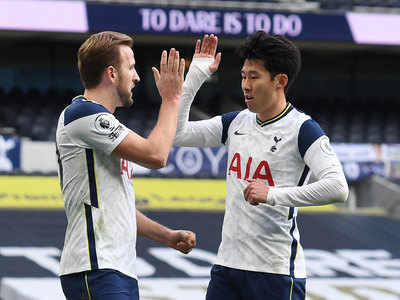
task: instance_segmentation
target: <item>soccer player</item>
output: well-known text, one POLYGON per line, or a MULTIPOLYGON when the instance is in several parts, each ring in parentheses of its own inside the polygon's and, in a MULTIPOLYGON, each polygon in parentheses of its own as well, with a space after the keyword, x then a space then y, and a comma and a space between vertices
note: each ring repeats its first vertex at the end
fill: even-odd
POLYGON ((132 38, 124 34, 113 32, 102 32, 90 36, 81 46, 78 52, 78 65, 82 82, 85 88, 84 95, 75 97, 71 104, 64 109, 59 118, 56 139, 56 143, 59 166, 59 175, 68 223, 60 266, 61 284, 67 300, 93 299, 100 300, 139 300, 137 279, 136 258, 136 235, 141 235, 188 254, 195 245, 195 234, 190 231, 169 229, 146 217, 135 208, 135 197, 132 182, 132 162, 154 169, 165 166, 176 130, 178 111, 184 76, 184 60, 179 58, 179 52, 174 49, 162 52, 160 70, 152 67, 157 87, 162 99, 157 123, 147 139, 143 138, 130 130, 118 121, 113 115, 116 107, 129 107, 132 103, 132 89, 140 79, 135 69, 135 58, 131 48, 133 44, 132 38))
POLYGON ((285 95, 300 69, 300 52, 294 44, 284 37, 259 31, 248 37, 238 52, 243 64, 240 72, 242 80, 241 85, 247 109, 228 113, 205 120, 188 122, 190 106, 196 93, 206 79, 217 70, 221 57, 220 53, 215 56, 218 39, 213 35, 205 35, 202 42, 197 41, 193 60, 185 80, 178 122, 178 129, 174 144, 178 146, 199 146, 208 147, 222 145, 227 147, 228 157, 226 177, 227 185, 226 207, 222 231, 222 239, 215 264, 212 269, 206 299, 211 300, 227 299, 232 300, 304 300, 306 279, 305 261, 296 220, 298 207, 345 201, 348 195, 348 187, 339 161, 331 147, 328 138, 315 121, 288 102, 285 95), (307 185, 310 172, 317 178, 316 182, 307 185))

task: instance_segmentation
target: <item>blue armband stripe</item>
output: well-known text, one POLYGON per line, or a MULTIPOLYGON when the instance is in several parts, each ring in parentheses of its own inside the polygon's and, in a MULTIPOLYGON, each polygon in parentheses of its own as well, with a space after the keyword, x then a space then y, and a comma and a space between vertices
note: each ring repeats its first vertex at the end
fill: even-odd
POLYGON ((234 111, 222 115, 221 117, 223 129, 222 132, 222 136, 221 141, 224 145, 226 141, 228 136, 228 130, 231 123, 234 119, 240 112, 241 111, 234 111))
POLYGON ((311 119, 309 119, 302 124, 300 130, 299 129, 298 142, 298 146, 301 157, 304 158, 305 153, 312 144, 317 139, 325 134, 321 128, 318 123, 311 119))
POLYGON ((104 112, 105 113, 112 113, 109 111, 103 106, 94 102, 86 100, 82 97, 78 98, 75 98, 75 99, 66 109, 64 113, 64 126, 65 126, 75 120, 91 115, 104 112))

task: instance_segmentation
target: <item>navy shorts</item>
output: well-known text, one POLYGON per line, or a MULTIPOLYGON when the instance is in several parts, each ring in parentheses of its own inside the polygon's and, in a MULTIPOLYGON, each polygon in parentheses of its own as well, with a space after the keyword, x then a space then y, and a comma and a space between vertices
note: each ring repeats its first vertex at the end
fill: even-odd
POLYGON ((60 277, 62 288, 67 300, 139 300, 138 284, 136 279, 123 274, 115 270, 109 269, 100 269, 102 270, 97 270, 65 275, 60 277))
POLYGON ((306 278, 292 278, 291 276, 259 272, 248 271, 230 268, 218 265, 214 265, 211 271, 211 279, 207 291, 206 300, 219 300, 223 299, 238 300, 305 300, 305 292, 306 278))

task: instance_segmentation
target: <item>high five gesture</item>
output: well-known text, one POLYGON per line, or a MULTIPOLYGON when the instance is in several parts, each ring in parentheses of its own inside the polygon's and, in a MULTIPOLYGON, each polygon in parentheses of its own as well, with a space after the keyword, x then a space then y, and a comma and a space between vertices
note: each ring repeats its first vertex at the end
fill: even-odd
POLYGON ((193 59, 200 58, 206 58, 211 59, 209 58, 213 59, 209 61, 212 63, 209 66, 209 71, 212 73, 216 72, 220 63, 221 59, 221 55, 220 51, 216 56, 216 52, 218 44, 218 37, 213 34, 209 35, 204 35, 202 42, 200 39, 196 41, 195 50, 195 52, 193 56, 193 59))

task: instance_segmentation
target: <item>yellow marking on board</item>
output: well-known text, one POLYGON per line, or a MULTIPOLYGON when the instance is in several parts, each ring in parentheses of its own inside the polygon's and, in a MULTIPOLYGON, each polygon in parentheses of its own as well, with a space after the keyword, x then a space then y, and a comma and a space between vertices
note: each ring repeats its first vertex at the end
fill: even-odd
MULTIPOLYGON (((133 182, 136 198, 136 205, 138 209, 147 210, 189 210, 212 211, 224 211, 225 207, 226 187, 225 179, 179 179, 157 178, 134 178, 133 182)), ((64 204, 60 189, 58 177, 54 176, 0 176, 0 209, 64 209, 64 204)), ((324 206, 305 207, 299 208, 300 212, 338 212, 342 211, 336 205, 326 205, 324 206)))

